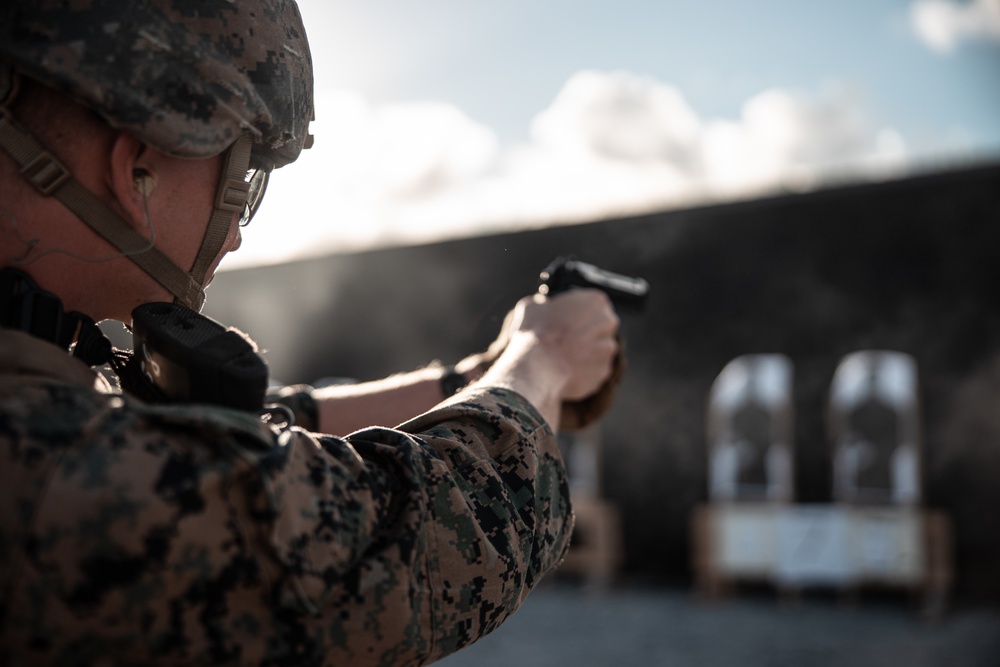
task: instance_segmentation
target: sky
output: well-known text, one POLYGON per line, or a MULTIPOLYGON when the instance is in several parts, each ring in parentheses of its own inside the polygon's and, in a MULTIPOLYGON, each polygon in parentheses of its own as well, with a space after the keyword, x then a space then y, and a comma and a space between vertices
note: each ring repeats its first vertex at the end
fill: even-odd
POLYGON ((708 0, 506 0, 500 4, 456 0, 299 0, 313 53, 316 93, 315 145, 296 162, 274 173, 259 214, 244 232, 242 248, 222 261, 223 270, 387 246, 585 221, 910 174, 1000 158, 1000 0, 839 0, 835 2, 708 0))

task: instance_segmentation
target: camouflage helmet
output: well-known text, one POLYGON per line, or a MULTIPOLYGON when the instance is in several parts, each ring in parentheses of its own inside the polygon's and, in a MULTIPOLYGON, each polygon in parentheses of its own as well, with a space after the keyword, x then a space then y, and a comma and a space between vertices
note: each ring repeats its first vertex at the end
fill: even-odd
POLYGON ((307 126, 313 117, 313 89, 311 57, 301 17, 294 0, 4 0, 0 6, 0 59, 10 60, 22 74, 70 95, 100 115, 113 127, 130 132, 146 144, 176 157, 203 158, 221 154, 243 134, 252 135, 255 165, 268 170, 294 161, 310 139, 307 126))

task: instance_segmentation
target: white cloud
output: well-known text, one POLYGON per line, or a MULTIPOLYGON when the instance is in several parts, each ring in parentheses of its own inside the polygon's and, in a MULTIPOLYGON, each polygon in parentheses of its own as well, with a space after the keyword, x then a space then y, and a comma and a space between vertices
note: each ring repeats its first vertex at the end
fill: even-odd
POLYGON ((704 170, 703 175, 709 190, 719 195, 747 193, 776 186, 799 188, 810 186, 825 176, 842 175, 852 172, 857 176, 890 173, 906 166, 906 144, 896 130, 876 127, 866 113, 863 96, 856 90, 843 86, 834 86, 811 95, 774 89, 757 94, 744 104, 739 120, 715 120, 707 125, 702 142, 704 170))
POLYGON ((340 92, 321 96, 317 102, 316 145, 296 163, 276 173, 261 212, 246 235, 243 248, 224 264, 224 268, 288 260, 292 257, 353 250, 392 243, 424 242, 441 238, 630 214, 723 197, 752 196, 772 189, 806 189, 832 173, 859 177, 890 174, 906 166, 908 148, 898 131, 877 126, 866 113, 864 96, 847 86, 830 87, 813 94, 770 89, 747 100, 738 118, 701 118, 674 86, 628 73, 584 71, 574 76, 532 123, 530 142, 515 146, 501 146, 493 132, 448 104, 429 102, 374 107, 356 93, 340 92))
POLYGON ((582 150, 603 158, 640 162, 647 160, 667 160, 677 164, 687 163, 692 157, 700 129, 700 121, 680 92, 671 86, 626 72, 610 74, 593 71, 583 71, 572 77, 560 92, 550 107, 539 114, 532 124, 532 136, 538 144, 569 151, 582 150))
POLYGON ((465 181, 479 176, 494 161, 498 148, 498 140, 490 129, 471 120, 455 107, 439 102, 420 102, 389 105, 374 109, 356 93, 334 93, 318 101, 318 114, 325 114, 326 118, 317 130, 329 163, 328 168, 333 176, 331 186, 340 188, 345 194, 359 192, 381 197, 395 198, 422 197, 444 189, 462 185, 465 181))
POLYGON ((1000 0, 972 0, 968 2, 960 3, 949 0, 919 0, 911 5, 910 14, 911 23, 918 36, 932 49, 941 53, 948 53, 954 50, 960 41, 976 39, 989 39, 1000 42, 1000 0))
MULTIPOLYGON (((409 217, 434 218, 417 214, 427 207, 425 200, 449 200, 480 179, 496 160, 500 146, 492 130, 475 122, 453 106, 431 101, 372 107, 361 95, 347 91, 337 91, 317 96, 317 119, 310 128, 316 138, 314 147, 303 152, 298 161, 274 173, 261 208, 251 227, 246 230, 240 250, 224 259, 223 269, 288 261, 300 257, 363 249, 410 238, 409 217)), ((440 225, 455 226, 450 218, 425 232, 431 235, 448 234, 440 225)))

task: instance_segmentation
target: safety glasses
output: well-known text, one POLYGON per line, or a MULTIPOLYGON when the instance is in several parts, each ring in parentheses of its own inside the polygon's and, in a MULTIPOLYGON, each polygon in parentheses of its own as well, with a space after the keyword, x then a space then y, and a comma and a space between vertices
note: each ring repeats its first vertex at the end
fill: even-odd
POLYGON ((247 169, 245 182, 248 184, 247 196, 245 205, 239 221, 240 227, 246 227, 253 218, 259 208, 264 196, 269 178, 269 172, 261 168, 253 169, 247 169))
POLYGON ((250 136, 241 136, 226 153, 222 169, 222 175, 216 197, 216 212, 220 216, 220 229, 224 231, 228 229, 232 221, 232 213, 239 213, 239 225, 244 228, 258 211, 265 192, 269 176, 268 170, 262 167, 259 160, 254 159, 250 136))

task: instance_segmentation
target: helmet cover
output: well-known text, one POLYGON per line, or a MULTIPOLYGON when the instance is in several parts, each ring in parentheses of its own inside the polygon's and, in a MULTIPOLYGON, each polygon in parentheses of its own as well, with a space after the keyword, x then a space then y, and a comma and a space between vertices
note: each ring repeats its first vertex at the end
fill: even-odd
POLYGON ((204 158, 220 154, 243 133, 252 135, 255 166, 270 169, 293 162, 309 141, 308 124, 313 117, 312 61, 301 15, 293 0, 5 0, 0 5, 0 59, 10 60, 21 73, 68 94, 103 117, 111 126, 128 132, 158 150, 177 157, 204 158))

